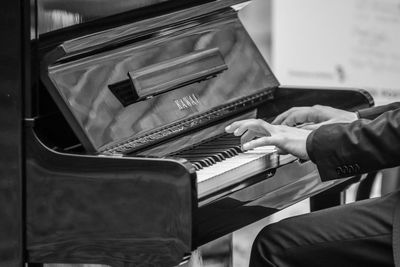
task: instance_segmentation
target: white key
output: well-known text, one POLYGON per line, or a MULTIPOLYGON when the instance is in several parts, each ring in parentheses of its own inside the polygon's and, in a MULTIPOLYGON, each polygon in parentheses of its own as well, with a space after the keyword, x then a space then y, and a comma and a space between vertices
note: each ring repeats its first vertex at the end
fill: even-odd
POLYGON ((265 170, 273 164, 277 162, 276 146, 265 146, 256 148, 226 159, 211 166, 205 167, 197 172, 198 193, 199 198, 209 190, 215 190, 251 176, 257 173, 259 173, 265 170))

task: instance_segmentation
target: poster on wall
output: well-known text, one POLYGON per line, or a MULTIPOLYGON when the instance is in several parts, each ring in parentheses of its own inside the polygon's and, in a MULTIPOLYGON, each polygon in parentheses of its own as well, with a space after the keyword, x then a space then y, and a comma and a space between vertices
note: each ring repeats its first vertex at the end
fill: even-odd
POLYGON ((400 0, 274 0, 273 5, 273 30, 272 59, 275 72, 282 85, 295 85, 354 87, 367 89, 373 96, 377 105, 400 100, 400 0))

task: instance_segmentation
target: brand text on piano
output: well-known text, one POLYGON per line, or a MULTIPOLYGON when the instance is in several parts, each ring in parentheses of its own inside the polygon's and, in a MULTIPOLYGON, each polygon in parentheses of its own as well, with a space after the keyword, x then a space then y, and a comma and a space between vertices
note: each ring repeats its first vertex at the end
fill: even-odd
POLYGON ((194 94, 190 94, 192 95, 185 96, 179 99, 174 100, 175 104, 178 106, 179 110, 183 110, 200 105, 200 103, 199 98, 194 94))

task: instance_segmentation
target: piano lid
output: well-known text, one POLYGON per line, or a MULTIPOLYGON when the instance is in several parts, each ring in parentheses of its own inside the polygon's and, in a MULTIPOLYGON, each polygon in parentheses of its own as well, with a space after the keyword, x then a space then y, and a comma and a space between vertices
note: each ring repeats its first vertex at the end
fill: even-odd
POLYGON ((115 15, 117 15, 121 21, 121 13, 125 13, 125 23, 129 21, 142 19, 146 17, 159 15, 174 11, 185 9, 209 2, 214 2, 219 0, 111 0, 71 0, 67 1, 59 0, 37 0, 36 4, 38 16, 38 33, 42 34, 72 26, 86 23, 92 21, 115 15))
POLYGON ((239 20, 236 11, 228 6, 242 1, 227 0, 209 3, 196 7, 104 31, 65 42, 42 59, 42 80, 59 107, 88 152, 99 153, 128 153, 196 128, 201 127, 250 108, 256 104, 272 97, 272 92, 279 84, 239 20))

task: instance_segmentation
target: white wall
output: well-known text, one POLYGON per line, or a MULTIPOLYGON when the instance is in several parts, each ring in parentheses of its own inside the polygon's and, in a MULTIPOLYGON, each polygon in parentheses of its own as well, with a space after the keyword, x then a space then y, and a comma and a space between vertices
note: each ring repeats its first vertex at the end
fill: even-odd
POLYGON ((400 0, 273 0, 273 20, 272 51, 273 67, 278 78, 282 84, 301 85, 354 86, 368 89, 373 95, 378 104, 395 101, 400 101, 400 0))

